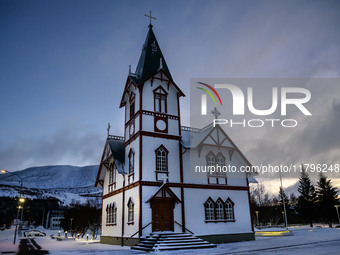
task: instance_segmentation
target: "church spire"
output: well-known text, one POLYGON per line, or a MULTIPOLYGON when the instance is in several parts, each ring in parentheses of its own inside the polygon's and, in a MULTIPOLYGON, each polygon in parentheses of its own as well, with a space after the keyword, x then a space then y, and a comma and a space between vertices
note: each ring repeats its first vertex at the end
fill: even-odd
POLYGON ((140 82, 143 82, 152 77, 160 68, 161 65, 162 68, 168 77, 172 80, 172 78, 164 57, 159 46, 156 38, 152 29, 152 25, 150 23, 149 30, 145 42, 143 46, 142 51, 135 73, 137 75, 140 82), (160 62, 162 63, 160 66, 160 62))

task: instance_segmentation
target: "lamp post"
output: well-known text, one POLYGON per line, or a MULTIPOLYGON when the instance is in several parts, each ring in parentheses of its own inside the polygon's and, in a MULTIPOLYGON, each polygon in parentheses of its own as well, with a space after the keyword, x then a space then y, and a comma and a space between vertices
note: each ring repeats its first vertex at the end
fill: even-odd
POLYGON ((19 210, 23 207, 21 206, 20 206, 22 190, 22 185, 23 181, 20 175, 16 174, 17 173, 10 172, 6 170, 2 169, 1 172, 2 174, 6 174, 6 173, 19 177, 20 181, 20 185, 19 198, 18 202, 17 211, 16 221, 15 228, 14 239, 13 244, 15 244, 16 240, 17 231, 18 227, 18 221, 17 223, 19 216, 19 210))
POLYGON ((257 220, 257 226, 259 226, 259 216, 258 218, 259 211, 255 211, 257 220))
POLYGON ((285 199, 283 193, 283 186, 282 182, 281 167, 279 172, 280 176, 281 188, 281 193, 283 205, 284 212, 283 210, 284 216, 285 226, 287 230, 288 228, 287 217, 285 203, 285 199))
POLYGON ((338 219, 339 224, 340 226, 340 222, 339 209, 338 211, 339 205, 334 205, 335 209, 336 208, 338 219))

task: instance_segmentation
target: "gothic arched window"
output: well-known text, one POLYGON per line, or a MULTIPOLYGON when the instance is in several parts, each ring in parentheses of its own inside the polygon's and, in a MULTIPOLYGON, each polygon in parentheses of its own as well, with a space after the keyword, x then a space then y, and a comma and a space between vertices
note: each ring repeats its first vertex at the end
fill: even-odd
POLYGON ((160 86, 154 90, 154 111, 157 112, 167 113, 167 94, 165 90, 160 86))
POLYGON ((130 106, 130 119, 133 118, 133 117, 135 113, 135 94, 131 92, 129 100, 130 106))
POLYGON ((127 205, 128 207, 128 223, 130 223, 130 224, 134 222, 134 203, 131 197, 130 197, 127 205))
POLYGON ((216 162, 215 164, 215 155, 211 152, 207 155, 206 160, 207 158, 207 166, 215 166, 216 162))
POLYGON ((207 221, 211 220, 215 220, 215 207, 214 202, 209 196, 209 199, 205 202, 204 206, 205 210, 205 220, 207 221))
POLYGON ((156 171, 167 172, 168 170, 168 152, 166 148, 162 145, 161 146, 157 148, 155 152, 156 154, 156 171))
POLYGON ((221 198, 219 198, 216 203, 215 205, 216 215, 216 220, 223 220, 224 218, 224 204, 221 198))
POLYGON ((130 150, 128 158, 129 156, 129 174, 135 173, 134 172, 134 160, 135 154, 133 150, 131 148, 130 150))
POLYGON ((235 219, 234 214, 234 205, 233 201, 229 198, 228 198, 225 203, 225 210, 226 220, 233 220, 235 219))

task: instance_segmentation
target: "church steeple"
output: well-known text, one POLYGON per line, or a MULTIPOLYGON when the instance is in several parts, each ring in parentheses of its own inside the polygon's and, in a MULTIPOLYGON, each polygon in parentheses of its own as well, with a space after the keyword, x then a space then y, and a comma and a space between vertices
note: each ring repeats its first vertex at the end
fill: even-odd
POLYGON ((152 29, 152 25, 149 25, 149 30, 145 42, 143 46, 142 51, 135 73, 137 75, 140 82, 143 82, 147 80, 157 73, 161 67, 164 71, 171 81, 172 77, 169 70, 164 57, 162 53, 156 38, 152 29))

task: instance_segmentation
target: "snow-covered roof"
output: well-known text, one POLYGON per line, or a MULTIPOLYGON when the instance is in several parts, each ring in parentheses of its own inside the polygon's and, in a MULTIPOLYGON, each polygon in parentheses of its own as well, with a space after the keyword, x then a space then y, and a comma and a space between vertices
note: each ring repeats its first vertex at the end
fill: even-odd
POLYGON ((201 142, 204 137, 206 137, 213 128, 213 125, 211 124, 201 129, 195 128, 181 126, 181 132, 182 136, 181 143, 185 148, 196 148, 201 142))
POLYGON ((125 154, 124 141, 125 140, 121 139, 112 138, 108 140, 108 143, 117 169, 119 173, 125 173, 124 164, 125 166, 125 154))

